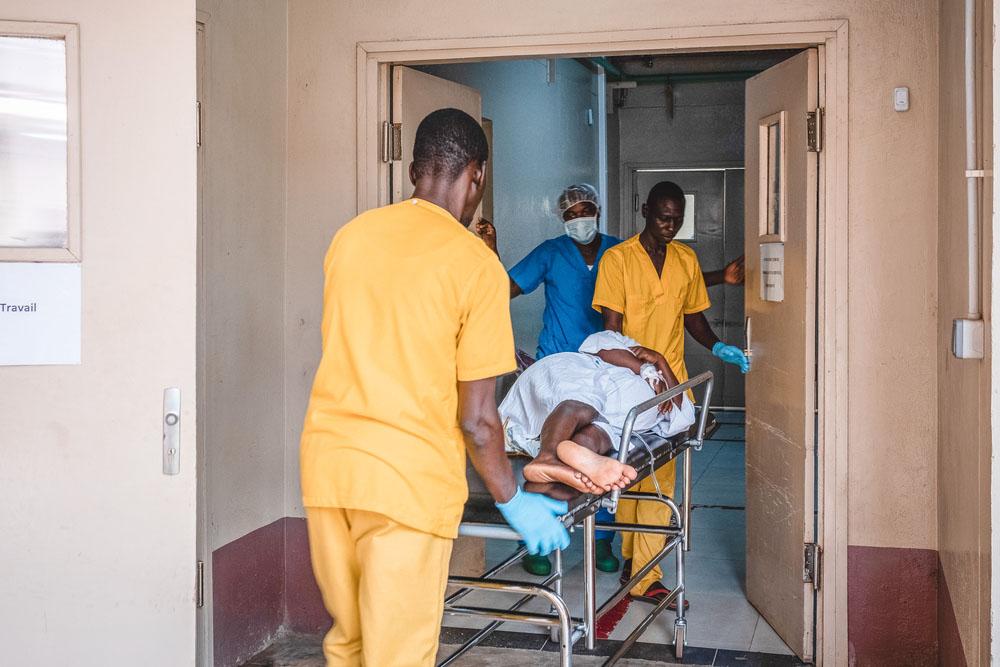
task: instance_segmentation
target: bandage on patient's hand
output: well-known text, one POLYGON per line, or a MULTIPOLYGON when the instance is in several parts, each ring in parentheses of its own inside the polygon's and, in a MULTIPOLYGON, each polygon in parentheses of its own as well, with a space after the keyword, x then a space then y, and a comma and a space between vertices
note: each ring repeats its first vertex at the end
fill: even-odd
MULTIPOLYGON (((649 385, 655 394, 657 395, 667 390, 668 386, 666 380, 655 364, 649 363, 644 363, 640 368, 639 374, 649 385)), ((669 411, 672 406, 670 400, 658 406, 661 413, 669 411)))
POLYGON ((662 375, 653 363, 643 363, 640 367, 639 373, 640 377, 647 381, 655 391, 656 387, 653 384, 666 383, 662 375))

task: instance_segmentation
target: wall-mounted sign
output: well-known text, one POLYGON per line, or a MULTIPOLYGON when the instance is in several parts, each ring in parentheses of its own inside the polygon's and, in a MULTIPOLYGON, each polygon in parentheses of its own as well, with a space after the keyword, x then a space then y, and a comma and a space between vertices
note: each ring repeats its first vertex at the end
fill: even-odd
POLYGON ((14 263, 0 262, 0 365, 74 365, 80 363, 81 349, 81 265, 77 263, 14 263))
POLYGON ((766 301, 779 302, 783 301, 784 295, 784 243, 762 243, 760 247, 760 280, 761 300, 766 301))

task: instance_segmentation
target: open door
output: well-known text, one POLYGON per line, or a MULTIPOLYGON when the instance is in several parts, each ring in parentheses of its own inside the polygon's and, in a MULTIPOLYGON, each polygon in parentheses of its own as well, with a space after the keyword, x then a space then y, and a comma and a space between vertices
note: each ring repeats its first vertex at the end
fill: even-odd
POLYGON ((745 210, 747 346, 751 353, 751 370, 746 377, 746 423, 747 597, 790 648, 804 660, 811 660, 814 652, 814 598, 815 558, 815 396, 816 291, 815 274, 818 209, 818 146, 810 145, 809 134, 817 135, 815 121, 808 116, 818 109, 818 53, 811 48, 746 81, 745 152, 746 167, 745 210))
POLYGON ((399 128, 399 153, 392 159, 392 202, 398 202, 407 198, 413 193, 413 186, 409 179, 408 170, 413 158, 413 148, 418 125, 429 113, 442 108, 456 108, 466 112, 482 123, 482 107, 481 94, 475 89, 403 66, 394 66, 392 74, 392 123, 399 128))

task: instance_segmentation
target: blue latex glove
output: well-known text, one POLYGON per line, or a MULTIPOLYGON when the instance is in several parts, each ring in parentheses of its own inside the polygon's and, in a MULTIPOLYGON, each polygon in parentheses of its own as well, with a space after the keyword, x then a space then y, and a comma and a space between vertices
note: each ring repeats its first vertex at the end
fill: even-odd
POLYGON ((530 555, 545 555, 556 549, 566 549, 570 543, 570 537, 559 517, 567 513, 568 507, 566 502, 552 499, 540 494, 525 492, 519 487, 514 496, 507 503, 496 503, 497 507, 510 526, 521 535, 530 555))
POLYGON ((742 350, 734 346, 719 341, 715 343, 712 349, 712 354, 724 362, 738 366, 743 374, 747 373, 749 369, 749 363, 742 350))

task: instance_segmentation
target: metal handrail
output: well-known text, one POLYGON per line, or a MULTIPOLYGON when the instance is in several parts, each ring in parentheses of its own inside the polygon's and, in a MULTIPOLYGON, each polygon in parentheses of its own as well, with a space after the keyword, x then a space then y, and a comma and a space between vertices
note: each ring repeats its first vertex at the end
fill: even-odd
MULTIPOLYGON (((629 412, 624 423, 618 454, 618 461, 624 464, 627 459, 635 421, 638 416, 682 394, 686 391, 702 384, 707 384, 702 409, 700 413, 695 438, 688 441, 698 450, 702 445, 714 383, 714 374, 710 371, 706 371, 632 408, 629 412)), ((609 511, 615 513, 621 493, 620 489, 615 489, 611 494, 609 511)), ((690 504, 686 496, 684 505, 686 526, 690 504)))
POLYGON ((570 667, 572 660, 572 645, 584 633, 576 634, 572 624, 577 620, 572 617, 563 598, 550 588, 544 585, 508 580, 485 580, 461 576, 449 576, 449 583, 466 588, 470 588, 508 593, 519 593, 543 598, 549 602, 555 614, 524 613, 511 608, 504 610, 475 607, 452 607, 445 610, 447 613, 485 618, 501 621, 513 621, 538 625, 555 626, 559 628, 559 639, 560 667, 570 667))

